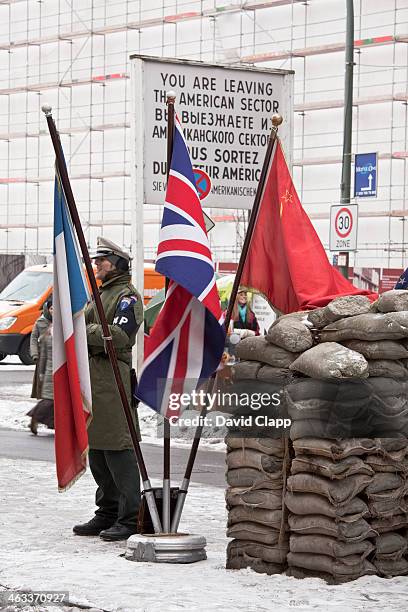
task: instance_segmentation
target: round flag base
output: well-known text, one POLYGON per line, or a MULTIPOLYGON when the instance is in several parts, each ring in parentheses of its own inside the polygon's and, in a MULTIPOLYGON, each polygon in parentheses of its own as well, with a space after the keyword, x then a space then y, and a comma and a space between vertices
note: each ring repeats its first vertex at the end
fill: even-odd
POLYGON ((127 541, 127 546, 125 556, 127 560, 139 562, 168 563, 186 564, 205 560, 207 557, 205 549, 206 545, 206 540, 203 536, 197 535, 180 533, 166 534, 140 534, 132 535, 127 541))

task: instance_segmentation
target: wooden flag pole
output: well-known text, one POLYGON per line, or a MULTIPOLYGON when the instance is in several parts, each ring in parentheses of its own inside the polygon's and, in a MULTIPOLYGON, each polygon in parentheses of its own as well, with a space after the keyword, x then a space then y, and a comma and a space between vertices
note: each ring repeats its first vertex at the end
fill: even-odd
POLYGON ((46 117, 47 122, 56 157, 56 162, 62 185, 72 221, 76 231, 84 262, 102 329, 107 353, 110 361, 128 426, 141 475, 145 494, 155 533, 161 533, 162 529, 154 495, 149 478, 133 420, 128 400, 119 369, 115 350, 98 289, 78 212, 70 183, 59 135, 52 114, 52 107, 43 105, 42 109, 46 117))
MULTIPOLYGON (((260 177, 243 246, 225 318, 225 328, 227 331, 231 320, 233 308, 237 295, 246 259, 250 246, 255 227, 264 189, 268 171, 279 126, 284 121, 281 115, 276 114, 272 116, 272 127, 260 177)), ((198 449, 203 427, 201 424, 196 429, 195 434, 185 472, 181 486, 179 490, 177 502, 172 522, 171 531, 176 532, 180 521, 198 449)), ((207 390, 212 394, 214 387, 216 374, 215 372, 209 381, 207 390)), ((200 424, 203 423, 207 412, 207 403, 202 409, 200 415, 200 424)))
MULTIPOLYGON (((166 534, 170 532, 171 510, 170 511, 171 496, 170 461, 171 461, 170 450, 171 437, 169 420, 164 416, 163 423, 163 433, 164 437, 163 442, 163 501, 162 516, 163 530, 166 534)), ((167 164, 166 171, 168 184, 173 149, 174 133, 174 107, 176 95, 174 91, 169 91, 166 96, 167 112, 167 164)), ((169 280, 166 276, 165 287, 165 294, 167 293, 169 280)))

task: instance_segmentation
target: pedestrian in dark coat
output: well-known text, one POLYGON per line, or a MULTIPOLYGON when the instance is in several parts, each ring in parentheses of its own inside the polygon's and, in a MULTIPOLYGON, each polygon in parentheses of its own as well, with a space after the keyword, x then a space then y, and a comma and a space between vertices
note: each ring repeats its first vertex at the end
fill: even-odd
POLYGON ((53 377, 52 352, 52 304, 48 304, 48 315, 50 318, 50 323, 41 333, 38 339, 37 346, 38 350, 37 367, 36 365, 39 390, 39 401, 34 408, 26 414, 31 417, 30 428, 33 434, 37 436, 37 429, 39 423, 45 424, 49 429, 54 429, 54 410, 53 377))
MULTIPOLYGON (((102 329, 93 302, 85 312, 86 319, 92 395, 93 418, 88 429, 89 447, 89 465, 97 485, 96 500, 97 509, 93 518, 86 523, 75 526, 73 530, 78 535, 97 535, 106 540, 119 540, 126 539, 137 531, 137 516, 140 503, 140 478, 132 442, 109 359, 105 351, 102 329)), ((129 267, 130 256, 119 247, 106 239, 99 238, 97 251, 94 257, 96 268, 96 278, 102 281, 99 291, 118 360, 118 365, 129 402, 131 406, 131 380, 132 350, 138 329, 143 320, 143 306, 141 297, 131 282, 129 267)), ((135 424, 137 429, 137 417, 135 412, 135 424)))
POLYGON ((30 352, 35 365, 32 388, 31 397, 37 399, 41 399, 41 383, 39 379, 38 369, 39 351, 39 341, 40 337, 47 329, 51 323, 52 319, 52 316, 48 309, 52 306, 52 297, 47 299, 43 306, 43 312, 34 325, 30 338, 30 352))
MULTIPOLYGON (((259 335, 259 326, 255 315, 248 302, 247 291, 240 288, 238 292, 235 304, 233 309, 232 316, 234 331, 239 330, 249 330, 252 335, 259 335)), ((245 337, 246 334, 241 334, 241 337, 245 337)))

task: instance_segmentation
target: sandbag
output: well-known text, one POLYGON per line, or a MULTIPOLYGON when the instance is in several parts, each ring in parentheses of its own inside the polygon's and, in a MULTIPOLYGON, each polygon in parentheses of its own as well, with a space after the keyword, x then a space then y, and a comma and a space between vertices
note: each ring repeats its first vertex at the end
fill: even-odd
POLYGON ((268 455, 253 449, 244 448, 246 449, 236 449, 227 453, 226 462, 229 469, 240 469, 245 467, 254 468, 264 473, 268 473, 281 472, 283 463, 282 460, 277 458, 272 455, 268 455))
POLYGON ((308 320, 311 324, 313 328, 317 329, 321 329, 325 327, 328 323, 325 317, 324 313, 325 307, 320 307, 315 309, 308 312, 308 320))
POLYGON ((228 517, 228 526, 238 523, 247 522, 253 522, 268 526, 275 529, 280 530, 282 523, 282 510, 269 510, 258 508, 252 508, 248 506, 238 505, 233 507, 229 510, 228 517))
POLYGON ((403 312, 381 313, 373 313, 363 314, 339 320, 326 326, 320 333, 320 341, 324 343, 327 342, 336 342, 354 339, 371 341, 400 339, 408 337, 408 311, 403 312))
MULTIPOLYGON (((256 378, 258 372, 262 365, 262 364, 256 361, 241 361, 231 366, 231 375, 234 380, 248 379, 252 380, 256 378)), ((408 356, 408 350, 407 352, 407 358, 408 356)))
POLYGON ((405 448, 398 451, 392 452, 385 456, 380 454, 370 454, 366 456, 365 461, 375 472, 408 472, 408 460, 406 456, 407 449, 405 448))
POLYGON ((257 380, 268 382, 275 382, 279 380, 293 379, 293 373, 287 368, 280 368, 267 365, 263 365, 257 372, 257 380))
POLYGON ((270 575, 282 573, 282 565, 273 563, 267 563, 261 559, 252 557, 244 552, 240 554, 235 554, 232 558, 227 558, 226 565, 226 569, 239 570, 249 568, 258 573, 270 575))
POLYGON ((392 516, 396 514, 404 513, 408 512, 408 504, 406 498, 402 497, 390 497, 385 497, 381 499, 375 499, 377 500, 369 499, 368 502, 368 507, 371 517, 381 517, 383 518, 392 516))
POLYGON ((408 351, 402 342, 394 340, 362 341, 364 340, 346 340, 341 343, 350 349, 360 353, 368 360, 395 360, 404 358, 408 358, 408 351))
POLYGON ((266 336, 266 340, 273 344, 281 347, 291 352, 296 353, 302 352, 312 347, 313 343, 313 336, 308 326, 306 313, 304 313, 303 321, 291 316, 282 316, 272 323, 266 336))
POLYGON ((322 379, 339 379, 364 378, 368 377, 368 363, 362 355, 343 346, 335 342, 325 342, 327 343, 317 345, 301 354, 290 366, 291 370, 298 371, 313 378, 322 379))
POLYGON ((375 541, 375 555, 377 559, 388 559, 392 558, 394 559, 401 558, 406 552, 408 548, 408 543, 405 537, 395 532, 388 532, 390 533, 380 534, 375 541))
POLYGON ((287 490, 294 492, 312 493, 324 496, 334 505, 347 503, 354 497, 364 490, 371 481, 373 477, 361 474, 353 475, 344 480, 334 481, 312 474, 303 473, 289 476, 287 480, 287 490))
POLYGON ((356 496, 350 500, 347 504, 341 505, 334 505, 327 499, 320 495, 309 493, 294 493, 287 491, 285 497, 285 505, 292 513, 300 515, 314 515, 319 514, 339 520, 350 522, 366 517, 370 515, 367 505, 360 497, 356 496))
POLYGON ((290 552, 295 553, 322 554, 335 558, 350 558, 350 556, 357 556, 362 560, 366 558, 375 548, 371 541, 366 540, 362 540, 358 542, 342 542, 332 537, 321 535, 302 535, 292 534, 290 537, 290 552))
POLYGON ((394 515, 383 518, 384 517, 372 518, 371 521, 371 527, 379 534, 394 531, 408 527, 408 514, 404 513, 396 514, 394 512, 394 515))
MULTIPOLYGON (((364 403, 357 400, 355 405, 348 402, 343 404, 339 402, 334 402, 328 407, 319 406, 316 401, 306 400, 303 402, 299 402, 295 405, 287 406, 287 414, 291 417, 292 421, 313 419, 342 424, 356 422, 363 419, 367 421, 370 414, 370 403, 368 399, 364 403)), ((382 412, 378 415, 374 412, 374 416, 381 416, 382 412)))
POLYGON ((293 566, 289 567, 285 572, 287 576, 296 578, 298 580, 310 578, 317 578, 325 581, 329 585, 338 585, 353 581, 365 575, 377 574, 377 570, 371 562, 365 561, 363 573, 360 573, 356 575, 340 576, 336 576, 323 572, 319 572, 293 566))
POLYGON ((400 414, 381 414, 381 409, 378 410, 379 414, 374 413, 375 405, 373 402, 371 413, 359 414, 357 418, 350 418, 340 419, 334 411, 326 416, 326 418, 314 419, 293 420, 290 429, 290 437, 294 442, 300 438, 347 439, 368 435, 374 438, 382 435, 388 438, 397 437, 405 438, 408 433, 408 409, 404 409, 400 414))
POLYGON ((269 563, 286 564, 286 558, 288 550, 288 546, 284 545, 280 547, 279 545, 273 546, 264 545, 256 542, 233 540, 228 543, 227 550, 227 558, 232 559, 237 556, 241 556, 243 554, 249 555, 251 557, 260 559, 269 563))
POLYGON ((356 393, 363 398, 368 393, 365 389, 365 381, 350 381, 328 380, 321 380, 310 378, 301 378, 291 382, 285 389, 287 395, 291 402, 294 404, 308 400, 314 400, 320 402, 323 400, 332 402, 338 400, 340 393, 342 398, 356 398, 356 393))
POLYGON ((227 537, 234 538, 241 540, 257 542, 268 545, 277 545, 279 541, 279 530, 273 529, 261 524, 249 522, 242 522, 228 527, 227 532, 227 537))
POLYGON ((302 439, 298 439, 293 442, 293 447, 296 455, 302 454, 324 456, 337 461, 349 456, 359 456, 364 455, 370 451, 374 452, 377 448, 375 440, 367 438, 343 440, 336 440, 313 438, 306 438, 302 439))
POLYGON ((391 499, 391 498, 395 499, 403 495, 405 484, 405 480, 399 474, 393 473, 375 473, 375 474, 368 485, 365 491, 366 495, 373 500, 385 498, 391 499))
POLYGON ((378 377, 401 378, 408 378, 408 372, 404 365, 401 361, 397 360, 374 359, 372 360, 368 360, 368 367, 369 377, 378 377))
POLYGON ((373 563, 377 570, 380 575, 384 577, 390 578, 396 576, 402 576, 408 574, 408 561, 404 558, 393 560, 384 559, 380 559, 374 558, 373 563))
POLYGON ((228 433, 225 440, 228 449, 252 449, 257 450, 263 453, 277 457, 283 458, 285 450, 285 440, 281 438, 276 439, 266 438, 248 438, 234 437, 232 433, 228 433))
POLYGON ((356 436, 378 433, 381 433, 372 427, 368 427, 367 423, 365 419, 354 420, 347 422, 336 422, 335 413, 330 421, 317 419, 305 419, 292 422, 290 430, 290 439, 294 442, 299 439, 306 438, 335 439, 352 438, 356 436))
POLYGON ((363 314, 370 312, 371 307, 371 303, 368 297, 360 295, 353 296, 343 296, 333 299, 326 307, 312 311, 308 315, 308 319, 315 327, 323 327, 333 322, 343 318, 363 314))
POLYGON ((408 311, 408 290, 396 290, 394 289, 380 294, 379 298, 375 301, 375 306, 378 312, 386 313, 391 312, 404 311, 408 311))
POLYGON ((295 534, 312 535, 324 535, 336 538, 341 541, 350 542, 356 542, 377 536, 378 532, 370 526, 366 520, 362 518, 352 522, 339 521, 322 515, 308 515, 304 516, 289 514, 288 518, 289 530, 295 534))
POLYGON ((329 439, 306 438, 294 440, 293 445, 296 455, 301 454, 319 455, 331 458, 334 460, 340 460, 346 457, 355 455, 360 456, 370 453, 377 453, 386 457, 391 453, 395 452, 406 451, 408 444, 407 439, 401 438, 392 438, 388 439, 384 438, 371 438, 329 439))
POLYGON ((354 474, 365 474, 371 477, 374 473, 373 469, 361 459, 357 457, 348 457, 342 460, 335 462, 330 459, 322 457, 315 457, 308 455, 298 455, 292 460, 291 469, 291 474, 296 474, 304 472, 316 474, 331 479, 340 480, 348 477, 354 474))
POLYGON ((257 469, 246 467, 235 469, 229 469, 226 475, 227 483, 232 487, 249 487, 271 489, 277 489, 281 488, 283 483, 282 478, 282 474, 278 472, 270 473, 261 472, 257 469))
POLYGON ((336 560, 327 555, 323 555, 302 553, 297 553, 289 552, 287 559, 288 565, 302 568, 313 571, 324 572, 338 577, 359 576, 369 573, 375 573, 375 569, 373 570, 371 564, 367 561, 362 559, 357 555, 353 555, 349 557, 344 557, 340 560, 336 560))
POLYGON ((381 406, 385 405, 391 407, 398 406, 403 407, 407 405, 408 387, 408 381, 384 377, 372 379, 325 380, 305 379, 299 379, 292 382, 285 388, 284 398, 289 408, 294 407, 311 410, 315 407, 321 409, 335 405, 336 410, 342 413, 346 410, 350 412, 353 408, 369 408, 374 401, 381 406))
POLYGON ((256 361, 265 363, 278 368, 288 368, 292 362, 296 359, 297 355, 282 348, 271 344, 262 336, 249 337, 242 340, 237 344, 236 351, 236 356, 242 360, 256 361))
POLYGON ((255 508, 261 508, 271 510, 277 510, 282 508, 282 495, 281 491, 267 490, 255 490, 244 488, 231 487, 226 490, 225 499, 226 497, 226 503, 229 508, 240 505, 255 508))

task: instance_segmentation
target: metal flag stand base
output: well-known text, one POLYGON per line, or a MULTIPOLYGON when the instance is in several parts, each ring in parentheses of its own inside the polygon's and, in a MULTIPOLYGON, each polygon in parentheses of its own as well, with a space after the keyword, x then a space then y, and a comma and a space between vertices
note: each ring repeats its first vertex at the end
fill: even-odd
POLYGON ((205 547, 206 547, 206 540, 203 536, 190 534, 178 533, 174 533, 166 534, 163 533, 159 534, 140 534, 132 535, 127 541, 127 545, 125 556, 127 560, 139 562, 168 563, 186 564, 201 561, 207 558, 205 547))

